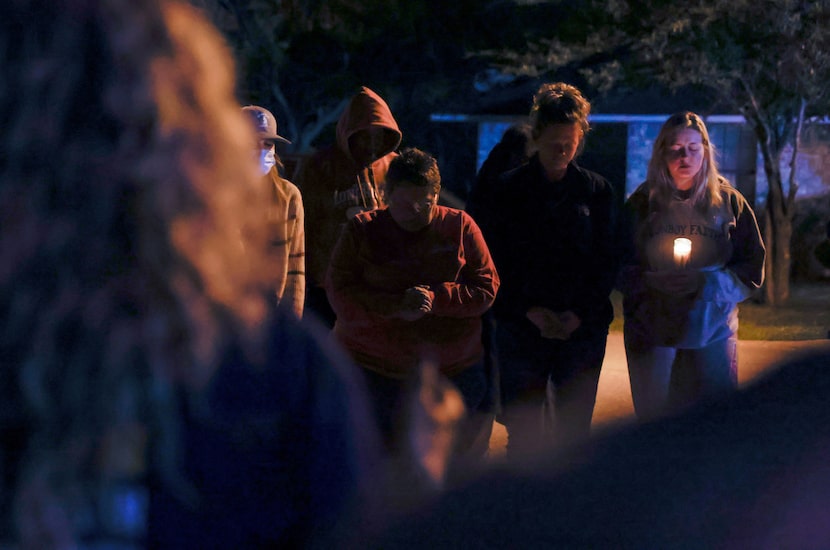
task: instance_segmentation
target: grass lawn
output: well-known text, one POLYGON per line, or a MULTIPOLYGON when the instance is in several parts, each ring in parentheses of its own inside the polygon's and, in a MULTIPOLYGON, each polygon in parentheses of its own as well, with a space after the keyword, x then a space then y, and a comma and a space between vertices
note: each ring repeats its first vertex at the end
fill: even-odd
MULTIPOLYGON (((791 287, 791 298, 786 306, 775 308, 749 300, 739 304, 739 339, 744 340, 801 340, 826 339, 830 330, 830 281, 814 283, 796 284, 791 287)), ((615 310, 615 318, 610 330, 622 330, 621 296, 615 291, 612 296, 615 310)))

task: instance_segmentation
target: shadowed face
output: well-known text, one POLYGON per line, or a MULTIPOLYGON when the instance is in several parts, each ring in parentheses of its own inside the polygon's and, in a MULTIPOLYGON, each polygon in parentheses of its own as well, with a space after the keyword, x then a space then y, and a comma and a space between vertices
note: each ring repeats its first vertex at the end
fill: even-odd
POLYGON ((539 153, 539 159, 550 181, 557 181, 564 177, 568 165, 576 155, 582 136, 582 130, 578 123, 557 123, 545 127, 539 135, 535 138, 534 143, 539 153))
POLYGON ((388 199, 388 209, 394 221, 403 229, 414 232, 426 227, 433 219, 438 197, 438 193, 434 192, 431 187, 411 185, 406 182, 402 182, 397 184, 388 199))
POLYGON ((704 152, 705 148, 701 133, 691 128, 685 128, 677 133, 669 143, 665 153, 665 159, 667 167, 677 189, 682 190, 688 190, 693 186, 695 177, 700 172, 704 158, 704 152))
POLYGON ((363 166, 369 165, 383 155, 385 132, 383 128, 379 127, 372 127, 358 131, 349 138, 349 143, 351 154, 355 161, 359 164, 363 166))

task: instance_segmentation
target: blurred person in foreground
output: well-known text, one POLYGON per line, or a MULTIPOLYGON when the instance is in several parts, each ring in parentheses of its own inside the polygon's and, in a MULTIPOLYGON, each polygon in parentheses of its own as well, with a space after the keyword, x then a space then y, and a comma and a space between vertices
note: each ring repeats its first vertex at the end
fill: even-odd
POLYGON ((299 190, 294 184, 279 175, 283 165, 275 147, 277 143, 290 143, 290 141, 278 134, 276 118, 268 109, 249 104, 242 109, 250 118, 258 139, 256 151, 259 169, 272 195, 268 219, 273 260, 273 266, 269 268, 272 272, 274 289, 278 302, 289 308, 300 319, 303 315, 305 296, 305 249, 304 214, 302 198, 299 190))
POLYGON ((581 448, 565 452, 537 455, 522 464, 496 468, 465 485, 449 491, 387 529, 385 534, 362 548, 583 548, 690 549, 761 550, 826 548, 830 535, 827 511, 830 507, 830 406, 830 343, 820 349, 793 357, 737 391, 705 397, 679 413, 644 423, 629 424, 598 435, 581 448))
POLYGON ((504 174, 494 186, 490 207, 475 212, 500 274, 502 286, 493 308, 495 320, 495 345, 501 378, 502 412, 498 418, 508 432, 507 458, 532 451, 549 442, 561 445, 577 444, 588 437, 613 309, 609 298, 618 270, 617 232, 618 206, 612 186, 603 176, 579 166, 574 160, 583 147, 589 128, 590 103, 576 87, 561 82, 542 85, 536 92, 530 113, 531 135, 535 152, 528 162, 504 174), (548 396, 548 387, 552 389, 552 403, 548 396))
POLYGON ((8 0, 0 18, 0 220, 0 318, 2 475, 0 540, 26 548, 245 548, 302 546, 334 524, 345 507, 369 492, 369 475, 376 476, 374 427, 350 362, 320 337, 276 306, 268 264, 270 193, 250 155, 256 139, 235 97, 232 59, 218 32, 190 5, 168 0, 8 0))
POLYGON ((342 229, 355 214, 386 206, 385 182, 387 170, 401 141, 402 134, 387 103, 374 91, 366 87, 362 87, 350 100, 338 120, 336 127, 335 143, 318 151, 300 165, 295 182, 302 192, 305 207, 307 250, 307 309, 311 310, 329 327, 333 326, 335 316, 325 292, 325 279, 332 252, 342 229))
POLYGON ((483 350, 481 340, 481 317, 491 306, 498 290, 499 280, 488 249, 476 224, 465 212, 436 204, 442 187, 437 161, 429 154, 414 148, 403 149, 390 164, 387 176, 387 207, 359 214, 348 223, 333 252, 327 282, 330 299, 338 318, 332 333, 362 368, 387 450, 399 454, 406 432, 402 421, 408 381, 419 374, 421 363, 431 363, 458 388, 469 416, 459 426, 456 448, 459 458, 479 459, 486 449, 478 448, 476 458, 468 454, 482 427, 482 416, 475 413, 486 394, 487 382, 483 365, 483 350))
POLYGON ((738 303, 748 298, 763 283, 765 250, 753 210, 741 194, 719 174, 713 146, 703 120, 692 112, 681 112, 670 117, 664 124, 654 143, 646 180, 627 199, 623 266, 619 283, 623 295, 624 337, 633 401, 638 418, 645 420, 683 407, 707 394, 734 390, 737 386, 737 368, 738 303))

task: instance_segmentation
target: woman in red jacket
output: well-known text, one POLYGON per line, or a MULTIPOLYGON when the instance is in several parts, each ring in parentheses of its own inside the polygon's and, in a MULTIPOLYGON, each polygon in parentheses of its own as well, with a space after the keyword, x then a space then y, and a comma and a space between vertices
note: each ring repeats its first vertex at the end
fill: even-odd
MULTIPOLYGON (((406 149, 391 162, 387 176, 388 207, 359 214, 348 223, 333 253, 327 281, 330 300, 337 315, 333 333, 365 372, 380 424, 389 445, 394 449, 396 428, 401 419, 398 405, 408 379, 415 375, 421 362, 431 362, 457 386, 469 411, 475 410, 487 392, 481 338, 482 316, 493 303, 500 281, 477 223, 463 211, 437 205, 441 176, 434 158, 418 149, 406 149)), ((471 444, 479 428, 473 419, 461 427, 459 448, 464 449, 471 444)))

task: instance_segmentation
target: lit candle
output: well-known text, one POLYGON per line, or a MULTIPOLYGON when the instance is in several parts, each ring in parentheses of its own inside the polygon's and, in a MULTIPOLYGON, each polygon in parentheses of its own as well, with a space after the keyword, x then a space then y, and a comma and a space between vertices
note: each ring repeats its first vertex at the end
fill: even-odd
POLYGON ((686 238, 676 238, 674 241, 674 257, 675 265, 679 268, 684 268, 686 265, 690 256, 692 242, 686 238))

